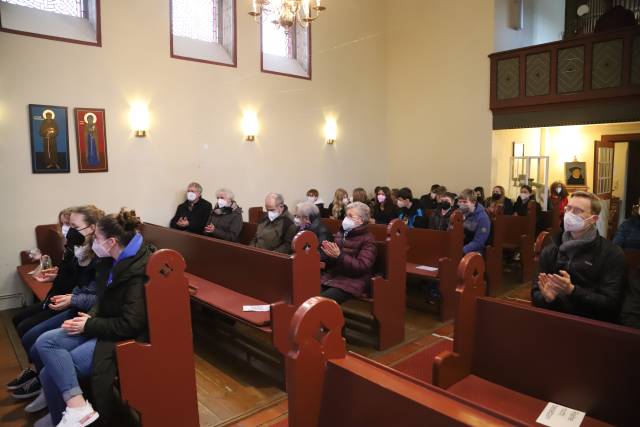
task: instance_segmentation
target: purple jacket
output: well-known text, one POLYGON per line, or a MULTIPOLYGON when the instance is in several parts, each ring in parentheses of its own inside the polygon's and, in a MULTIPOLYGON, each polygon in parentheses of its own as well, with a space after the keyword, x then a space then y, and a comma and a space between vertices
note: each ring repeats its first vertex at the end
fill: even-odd
POLYGON ((374 236, 370 233, 366 225, 355 228, 346 234, 342 230, 336 233, 334 238, 341 251, 338 258, 328 258, 327 267, 320 280, 323 285, 339 288, 355 296, 361 296, 365 293, 366 287, 374 272, 377 250, 374 236))

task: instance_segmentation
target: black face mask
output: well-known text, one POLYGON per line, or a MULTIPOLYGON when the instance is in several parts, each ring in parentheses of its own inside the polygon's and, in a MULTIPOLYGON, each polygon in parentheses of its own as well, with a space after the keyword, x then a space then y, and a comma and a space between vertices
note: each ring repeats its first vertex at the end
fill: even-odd
POLYGON ((451 203, 447 201, 443 201, 443 202, 438 203, 438 205, 441 209, 446 210, 450 209, 451 207, 451 203))
POLYGON ((70 228, 67 234, 66 239, 66 246, 72 248, 75 246, 81 246, 84 244, 85 240, 85 236, 78 231, 78 230, 74 228, 70 228))
POLYGON ((493 193, 492 195, 492 199, 495 200, 499 200, 502 196, 502 194, 500 193, 493 193))

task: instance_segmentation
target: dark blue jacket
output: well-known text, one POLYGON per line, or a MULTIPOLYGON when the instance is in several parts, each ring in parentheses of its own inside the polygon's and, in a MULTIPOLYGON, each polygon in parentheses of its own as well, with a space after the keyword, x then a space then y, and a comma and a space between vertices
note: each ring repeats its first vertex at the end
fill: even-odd
POLYGON ((466 254, 470 252, 478 252, 483 253, 490 234, 491 226, 491 222, 485 208, 481 204, 476 204, 474 212, 470 214, 465 215, 463 224, 465 237, 463 251, 466 254))
POLYGON ((640 250, 640 216, 634 216, 624 221, 619 227, 612 242, 624 249, 636 249, 640 250))

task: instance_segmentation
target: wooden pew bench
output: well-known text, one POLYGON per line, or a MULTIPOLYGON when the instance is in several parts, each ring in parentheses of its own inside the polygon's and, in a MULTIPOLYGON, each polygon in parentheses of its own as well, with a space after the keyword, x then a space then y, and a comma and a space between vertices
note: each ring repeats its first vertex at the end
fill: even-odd
POLYGON ((167 426, 199 427, 198 404, 196 390, 196 378, 187 280, 184 275, 185 261, 179 253, 171 250, 158 250, 149 259, 146 270, 149 280, 145 286, 146 304, 150 343, 140 343, 133 340, 118 343, 116 347, 120 397, 140 414, 140 419, 142 427, 167 426))
MULTIPOLYGON (((36 244, 42 253, 50 256, 54 266, 59 265, 62 259, 63 252, 64 238, 58 231, 57 224, 48 224, 35 226, 36 244)), ((33 293, 35 298, 41 301, 45 298, 52 286, 51 282, 40 282, 28 274, 38 266, 38 263, 34 263, 29 256, 29 251, 20 251, 21 264, 17 268, 17 273, 23 282, 33 293)))
POLYGON ((501 263, 506 250, 512 252, 517 251, 520 253, 521 277, 521 281, 524 282, 531 280, 534 270, 534 247, 536 236, 536 205, 532 203, 528 205, 528 212, 526 216, 508 215, 499 214, 491 216, 492 222, 492 245, 497 252, 501 263))
POLYGON ((434 384, 473 402, 527 424, 533 424, 549 401, 584 412, 588 415, 581 425, 640 425, 637 386, 640 380, 640 330, 607 323, 486 297, 481 282, 476 279, 482 275, 483 264, 479 263, 458 271, 461 284, 459 289, 460 305, 455 322, 453 351, 443 353, 435 358, 433 373, 434 384), (469 287, 470 276, 474 285, 469 287))
MULTIPOLYGON (((399 372, 345 350, 345 342, 341 336, 344 320, 340 307, 333 301, 316 296, 297 308, 292 320, 286 315, 282 321, 291 328, 285 362, 288 399, 288 425, 292 427, 343 426, 394 426, 413 427, 433 425, 461 426, 465 425, 484 426, 524 425, 512 419, 495 413, 428 384, 413 379, 399 372)), ((280 321, 278 304, 272 307, 276 326, 280 321)))

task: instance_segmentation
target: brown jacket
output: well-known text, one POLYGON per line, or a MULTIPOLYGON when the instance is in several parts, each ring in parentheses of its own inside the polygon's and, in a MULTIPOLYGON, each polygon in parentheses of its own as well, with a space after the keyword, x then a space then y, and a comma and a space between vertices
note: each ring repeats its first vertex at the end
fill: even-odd
POLYGON ((285 205, 285 211, 272 222, 266 215, 258 224, 256 234, 248 245, 272 251, 288 254, 291 253, 291 244, 293 239, 297 233, 298 229, 294 222, 291 214, 285 205))
POLYGON ((238 242, 239 236, 242 230, 243 225, 242 210, 234 201, 231 207, 220 208, 216 205, 212 211, 206 224, 213 224, 215 228, 213 232, 209 233, 203 231, 204 235, 232 242, 238 242))
POLYGON ((374 273, 374 269, 377 253, 377 249, 374 236, 368 230, 367 226, 363 225, 354 229, 347 233, 342 230, 338 231, 333 238, 340 248, 340 254, 338 258, 328 258, 326 272, 322 275, 321 283, 326 286, 339 288, 355 296, 361 296, 365 294, 368 283, 374 273))

